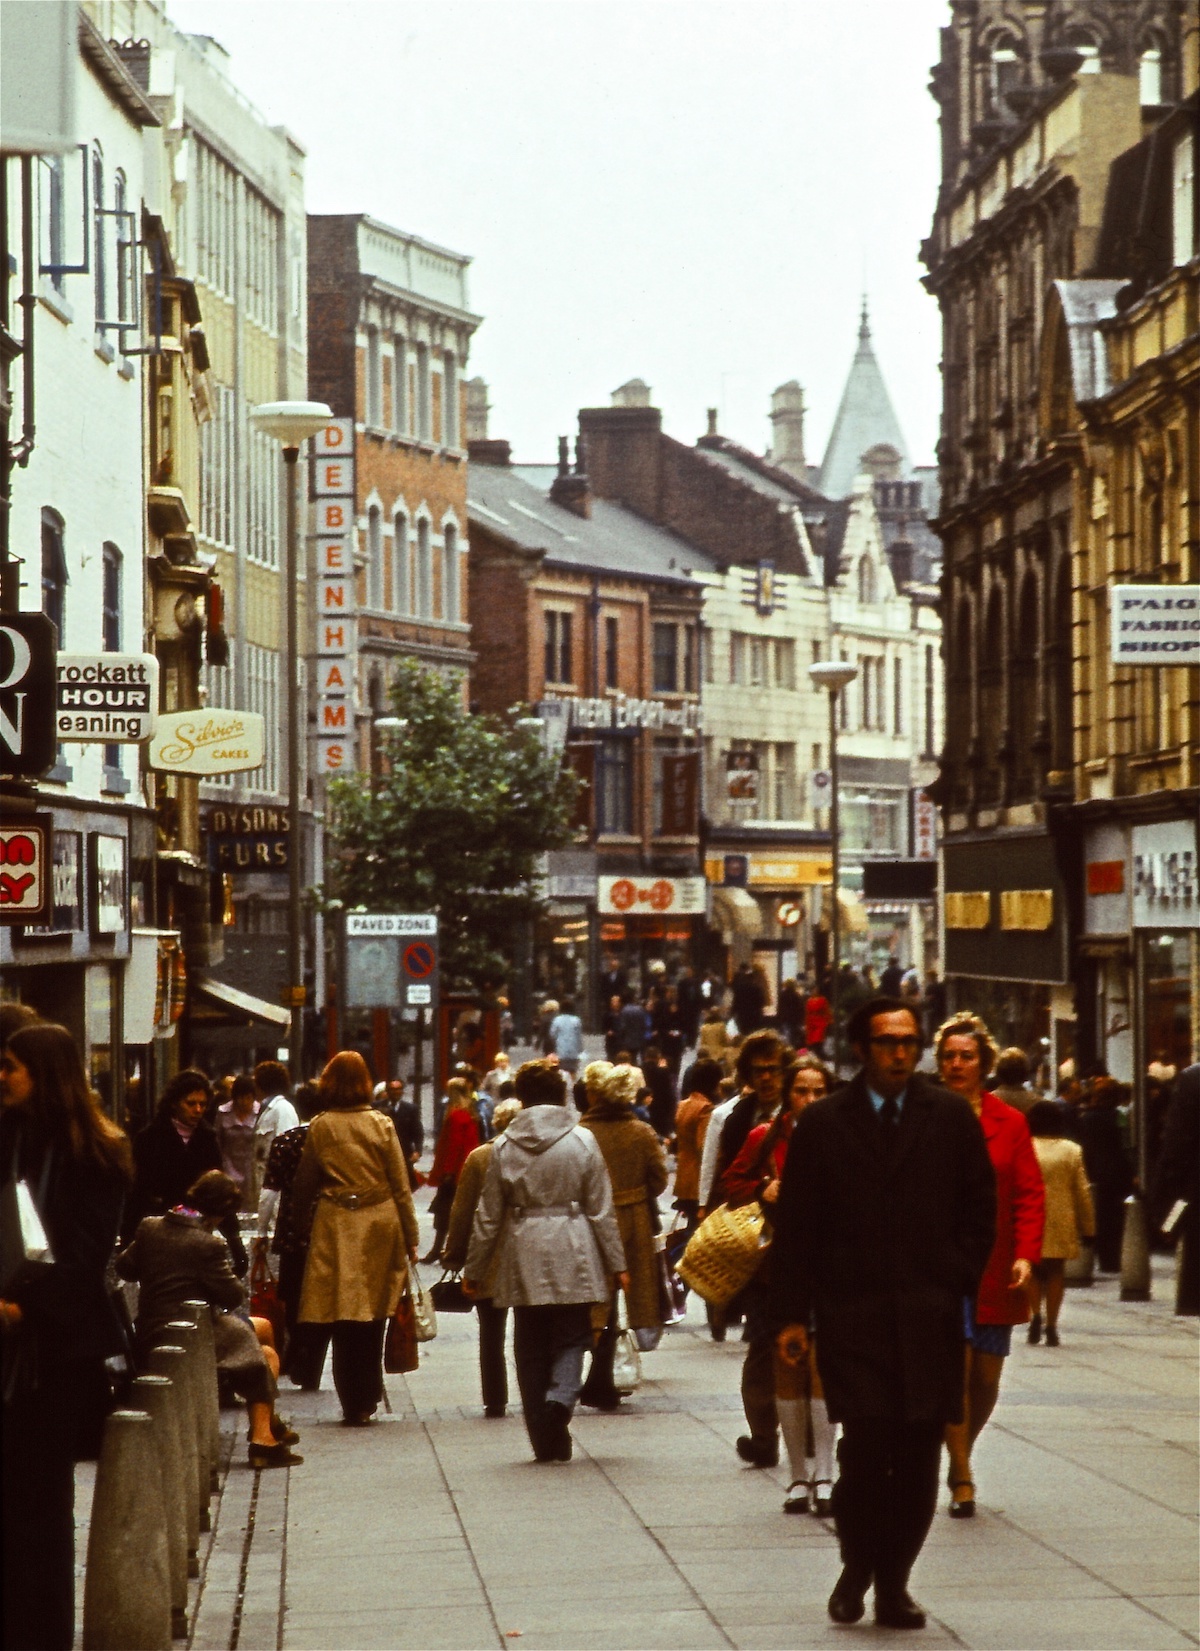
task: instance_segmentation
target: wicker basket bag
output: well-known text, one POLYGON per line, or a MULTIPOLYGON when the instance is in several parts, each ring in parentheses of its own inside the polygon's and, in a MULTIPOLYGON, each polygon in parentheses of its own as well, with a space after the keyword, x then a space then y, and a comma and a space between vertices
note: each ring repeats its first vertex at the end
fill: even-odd
POLYGON ((760 1204, 753 1202, 733 1208, 725 1204, 712 1211, 694 1232, 676 1266, 677 1273, 691 1289, 714 1306, 723 1306, 741 1291, 755 1274, 769 1247, 770 1231, 760 1204))

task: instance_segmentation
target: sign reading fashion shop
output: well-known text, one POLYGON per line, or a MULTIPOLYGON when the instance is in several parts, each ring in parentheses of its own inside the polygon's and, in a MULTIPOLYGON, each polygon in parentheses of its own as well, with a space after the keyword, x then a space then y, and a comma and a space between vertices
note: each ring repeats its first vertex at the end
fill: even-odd
POLYGON ((567 705, 571 728, 627 730, 660 729, 688 733, 696 731, 702 726, 700 706, 693 704, 672 706, 656 699, 637 699, 618 694, 607 698, 550 699, 546 703, 567 705))
POLYGON ((1159 666, 1165 665, 1200 666, 1200 585, 1165 585, 1114 585, 1111 590, 1110 634, 1112 663, 1120 665, 1159 666))
POLYGON ((157 723, 159 662, 153 655, 104 653, 84 655, 58 653, 56 664, 55 718, 57 734, 60 740, 79 743, 139 743, 151 737, 157 723))
POLYGON ((265 752, 265 722, 262 714, 218 709, 202 709, 161 715, 148 750, 149 767, 160 771, 207 777, 256 769, 263 764, 265 752))

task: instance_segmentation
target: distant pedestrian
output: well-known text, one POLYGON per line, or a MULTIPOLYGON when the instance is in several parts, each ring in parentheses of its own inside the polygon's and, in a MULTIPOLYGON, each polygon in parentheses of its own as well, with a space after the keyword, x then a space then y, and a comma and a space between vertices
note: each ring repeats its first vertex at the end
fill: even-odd
POLYGON ((804 1044, 809 1051, 820 1055, 825 1049, 825 1045, 832 1019, 831 1004, 820 988, 814 985, 805 1002, 804 1011, 804 1044))
POLYGON ((738 1053, 736 1073, 741 1090, 736 1105, 721 1124, 716 1151, 715 1187, 720 1197, 709 1201, 714 1204, 725 1197, 723 1176, 740 1151, 751 1130, 758 1124, 768 1122, 778 1110, 781 1102, 785 1047, 776 1033, 767 1028, 748 1036, 738 1053))
POLYGON ((307 1083, 298 1088, 296 1099, 302 1121, 294 1128, 275 1136, 264 1173, 264 1186, 279 1195, 271 1249, 277 1260, 279 1296, 283 1304, 287 1337, 280 1351, 283 1372, 300 1388, 316 1392, 319 1387, 330 1338, 329 1326, 298 1322, 298 1316, 312 1223, 302 1224, 296 1216, 294 1186, 310 1121, 323 1108, 318 1087, 307 1083))
POLYGON ((777 1011, 777 1020, 780 1031, 794 1049, 802 1046, 804 1026, 804 1000, 795 980, 788 977, 780 988, 777 1011))
MULTIPOLYGON (((482 1281, 481 1291, 474 1300, 479 1336, 479 1359, 482 1399, 485 1417, 496 1420, 505 1416, 508 1402, 508 1381, 505 1348, 508 1310, 492 1301, 490 1277, 482 1281)), ((494 1148, 494 1138, 476 1148, 467 1158, 457 1182, 446 1239, 441 1258, 443 1266, 458 1274, 466 1264, 475 1215, 494 1148)), ((497 1102, 493 1116, 495 1137, 499 1137, 522 1109, 522 1103, 514 1095, 497 1102)))
POLYGON ((704 1012, 704 1018, 697 1037, 697 1055, 715 1062, 721 1066, 723 1073, 729 1069, 730 1061, 729 1053, 734 1046, 734 1041, 728 1033, 726 1019, 720 1007, 711 1007, 704 1012))
POLYGON ((650 1092, 649 1120, 661 1140, 668 1141, 673 1133, 677 1097, 672 1071, 663 1051, 657 1043, 648 1043, 645 1049, 641 1068, 646 1086, 650 1092))
POLYGON ((392 1120, 410 1173, 410 1183, 415 1184, 414 1173, 425 1144, 425 1132, 419 1109, 414 1102, 406 1098, 404 1078, 396 1077, 387 1082, 382 1108, 392 1120))
POLYGON ((558 1058, 560 1068, 572 1076, 576 1073, 583 1050, 583 1028, 581 1019, 575 1011, 575 1003, 571 997, 564 997, 559 1012, 550 1023, 548 1036, 551 1050, 558 1058))
POLYGON ((513 1081, 525 1109, 494 1144, 468 1252, 465 1281, 474 1294, 486 1293, 489 1280, 495 1305, 515 1308, 514 1351, 527 1431, 537 1461, 567 1461, 572 1452, 569 1422, 582 1385, 583 1356, 591 1343, 591 1307, 608 1300, 614 1283, 624 1289, 629 1283, 604 1157, 593 1135, 576 1124, 559 1071, 543 1060, 523 1064, 513 1081))
POLYGON ((482 1143, 477 1118, 471 1108, 472 1094, 468 1081, 452 1077, 447 1084, 447 1106, 427 1182, 436 1189, 431 1208, 434 1225, 433 1239, 423 1261, 428 1264, 436 1261, 440 1255, 448 1228, 458 1175, 470 1154, 482 1143))
MULTIPOLYGON (((223 1168, 221 1148, 215 1130, 207 1120, 214 1093, 204 1072, 185 1067, 165 1083, 155 1116, 133 1140, 134 1184, 123 1211, 122 1240, 128 1243, 144 1216, 164 1213, 182 1201, 188 1188, 206 1171, 223 1168)), ((248 1260, 235 1213, 219 1225, 229 1247, 235 1273, 240 1277, 248 1271, 248 1260)))
POLYGON ((636 1065, 640 1061, 643 1049, 649 1037, 649 1025, 646 1010, 627 993, 616 1020, 614 1058, 626 1053, 636 1065))
POLYGON ((278 1194, 262 1185, 271 1147, 277 1135, 298 1125, 299 1115, 290 1098, 290 1080, 287 1067, 278 1061, 264 1061, 255 1066, 254 1081, 262 1098, 256 1115, 252 1157, 253 1195, 257 1211, 257 1238, 265 1244, 272 1231, 277 1210, 278 1194))
POLYGON ((382 1355, 386 1320, 394 1313, 406 1281, 408 1260, 417 1258, 418 1229, 404 1160, 392 1122, 371 1107, 371 1077, 365 1062, 357 1052, 343 1051, 331 1058, 318 1084, 324 1111, 310 1124, 295 1181, 296 1220, 303 1225, 311 1221, 311 1238, 298 1320, 331 1326, 334 1383, 347 1425, 362 1426, 371 1420, 383 1396, 382 1355))
POLYGON ((694 1229, 697 1219, 701 1157, 710 1119, 721 1094, 722 1069, 716 1061, 702 1058, 694 1062, 684 1076, 685 1095, 678 1105, 675 1118, 676 1166, 673 1191, 675 1208, 684 1215, 688 1234, 694 1229))
POLYGON ((1001 1100, 1024 1114, 1028 1114, 1032 1106, 1041 1098, 1036 1090, 1030 1087, 1031 1065, 1025 1053, 1019 1048, 1012 1047, 1004 1049, 997 1058, 994 1076, 993 1091, 1001 1100))
POLYGON ((797 1365, 808 1356, 810 1314, 815 1314, 817 1356, 831 1421, 843 1424, 839 1476, 832 1502, 844 1567, 827 1605, 832 1620, 849 1624, 863 1617, 865 1593, 874 1580, 876 1623, 885 1627, 920 1628, 926 1617, 908 1593, 908 1579, 935 1512, 944 1425, 963 1416, 963 1295, 974 1295, 996 1235, 994 1177, 981 1128, 962 1100, 916 1071, 922 1040, 915 1014, 898 1000, 879 997, 862 1004, 847 1030, 863 1068, 849 1083, 802 1112, 794 1128, 776 1208, 772 1286, 781 1357, 797 1365))
POLYGON ((732 1004, 732 1016, 739 1034, 743 1038, 762 1027, 767 1003, 767 995, 761 974, 749 963, 742 963, 735 973, 731 988, 732 1004))
POLYGON ((1200 1063, 1185 1068, 1175 1080, 1173 1093, 1165 1121, 1161 1148, 1149 1197, 1156 1222, 1160 1226, 1172 1213, 1174 1205, 1181 1202, 1185 1206, 1170 1234, 1181 1245, 1175 1307, 1176 1314, 1194 1316, 1200 1313, 1200 1063))
POLYGON ((1078 1113, 1077 1129, 1089 1180, 1093 1184, 1096 1210, 1096 1265, 1101 1272, 1120 1273, 1125 1201, 1133 1189, 1133 1171, 1123 1139, 1117 1107, 1122 1087, 1106 1075, 1091 1079, 1082 1097, 1078 1113))
POLYGON ((976 1441, 997 1403, 1004 1361, 1011 1349, 1012 1325, 1028 1322, 1030 1309, 1027 1289, 1033 1267, 1041 1257, 1046 1195, 1025 1118, 984 1087, 998 1052, 985 1023, 973 1014, 961 1013, 942 1024, 935 1038, 935 1054, 940 1078, 945 1087, 967 1100, 981 1125, 995 1177, 996 1222, 993 1246, 976 1296, 965 1299, 965 1393, 963 1421, 946 1425, 946 1441, 950 1462, 951 1518, 969 1518, 975 1514, 975 1486, 972 1480, 971 1456, 976 1441))
POLYGON ((882 993, 889 996, 900 996, 902 983, 904 979, 905 971, 898 958, 892 954, 880 977, 879 988, 882 993))
MULTIPOLYGON (((656 1233, 659 1229, 657 1202, 668 1182, 667 1167, 656 1129, 634 1118, 632 1106, 640 1084, 637 1068, 617 1065, 602 1075, 581 1122, 597 1139, 611 1181, 613 1202, 625 1259, 627 1319, 630 1329, 653 1329, 662 1326, 656 1233)), ((617 1291, 593 1316, 593 1329, 600 1331, 580 1401, 599 1410, 616 1410, 621 1400, 613 1381, 613 1360, 619 1332, 617 1291)))
POLYGON ((214 1122, 221 1155, 221 1168, 238 1186, 241 1197, 240 1209, 242 1213, 257 1214, 257 1200, 254 1183, 254 1139, 260 1104, 259 1090, 253 1076, 241 1073, 233 1079, 228 1100, 217 1108, 214 1122))
POLYGON ((1046 1346, 1056 1349, 1060 1344, 1058 1322, 1064 1296, 1065 1262, 1079 1255, 1081 1243, 1092 1243, 1095 1229, 1095 1215, 1080 1145, 1064 1136, 1061 1110, 1050 1101, 1040 1100, 1025 1115, 1045 1189, 1045 1219, 1041 1259, 1036 1263, 1030 1289, 1033 1312, 1028 1331, 1028 1343, 1037 1345, 1043 1337, 1043 1295, 1045 1306, 1044 1331, 1046 1346))

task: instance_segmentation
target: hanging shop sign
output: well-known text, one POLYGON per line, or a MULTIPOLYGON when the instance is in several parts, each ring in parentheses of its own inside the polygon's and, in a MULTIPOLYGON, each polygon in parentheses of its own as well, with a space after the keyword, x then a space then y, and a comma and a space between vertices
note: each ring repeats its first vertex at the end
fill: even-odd
POLYGON ((1197 829, 1194 821, 1177 820, 1134 826, 1132 830, 1132 920, 1134 929, 1200 929, 1200 893, 1197 856, 1197 829))
POLYGON ((282 870, 288 867, 289 822, 287 811, 281 807, 257 806, 215 807, 210 810, 204 822, 209 852, 209 864, 215 872, 282 870))
POLYGON ((696 834, 698 819, 697 809, 699 774, 699 751, 663 754, 661 761, 661 834, 666 837, 686 837, 696 834))
POLYGON ((252 770, 262 765, 265 753, 265 722, 262 714, 216 708, 161 714, 148 749, 149 767, 160 771, 205 777, 252 770))
POLYGON ((938 817, 937 806, 924 790, 914 790, 913 795, 913 858, 921 860, 937 861, 938 817))
POLYGON ((153 734, 157 718, 159 665, 154 655, 104 653, 89 655, 58 653, 56 664, 55 721, 58 739, 74 743, 141 743, 153 734))
POLYGON ((759 760, 756 752, 731 750, 726 755, 727 799, 732 802, 756 802, 759 796, 760 785, 759 760))
POLYGON ((40 814, 29 817, 18 825, 0 827, 0 924, 24 924, 41 920, 47 914, 51 887, 51 869, 52 815, 40 814))
POLYGON ((703 915, 706 909, 706 888, 704 878, 698 876, 677 878, 655 877, 601 876, 597 883, 597 908, 600 913, 622 915, 648 916, 664 914, 703 915))
POLYGON ((606 698, 571 698, 557 701, 567 706, 570 723, 573 728, 614 729, 621 730, 654 729, 676 730, 689 733, 702 727, 700 706, 693 704, 673 706, 656 699, 638 699, 616 694, 606 698))
POLYGON ((51 620, 40 612, 4 614, 0 623, 0 773, 14 777, 39 777, 55 763, 58 736, 55 729, 54 685, 57 632, 51 620))
POLYGON ((1111 661, 1118 665, 1159 666, 1163 665, 1200 666, 1200 584, 1181 585, 1116 585, 1111 588, 1110 627, 1111 661))
POLYGON ((328 777, 347 772, 355 767, 354 714, 354 664, 356 637, 357 580, 354 553, 355 448, 353 419, 333 419, 312 441, 312 484, 316 525, 317 690, 316 703, 317 770, 328 777))
POLYGON ((125 837, 93 832, 89 838, 89 871, 91 924, 93 934, 98 936, 121 934, 129 925, 127 854, 128 845, 125 837))

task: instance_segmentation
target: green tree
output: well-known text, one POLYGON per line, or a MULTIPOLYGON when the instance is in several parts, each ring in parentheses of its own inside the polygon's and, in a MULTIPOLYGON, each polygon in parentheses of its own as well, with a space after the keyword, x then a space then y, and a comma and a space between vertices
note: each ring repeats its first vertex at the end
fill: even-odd
POLYGON ((534 880, 539 856, 569 842, 577 779, 545 752, 538 729, 463 710, 460 682, 401 660, 391 688, 392 709, 405 727, 383 734, 386 775, 339 778, 330 785, 330 848, 325 896, 374 911, 437 912, 440 920, 441 969, 451 989, 487 989, 510 974, 519 925, 541 904, 534 880))

